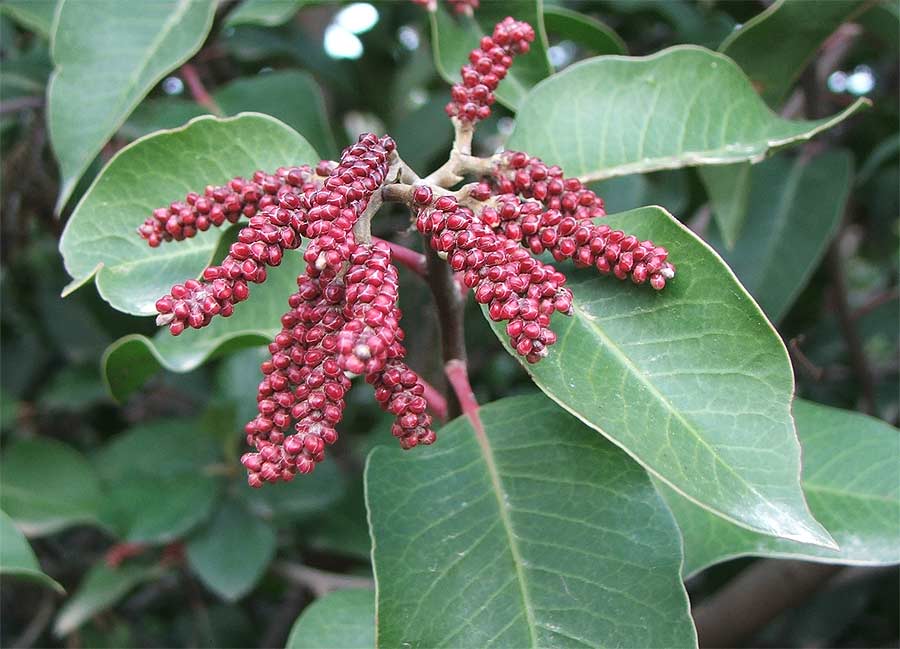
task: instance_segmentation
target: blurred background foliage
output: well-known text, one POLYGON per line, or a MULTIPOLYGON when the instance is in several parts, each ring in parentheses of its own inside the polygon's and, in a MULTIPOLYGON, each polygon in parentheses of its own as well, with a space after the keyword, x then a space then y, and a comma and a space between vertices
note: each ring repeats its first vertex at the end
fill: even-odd
MULTIPOLYGON (((2 646, 135 647, 139 646, 282 647, 298 614, 328 591, 347 586, 371 587, 370 548, 362 489, 362 470, 368 450, 388 437, 389 423, 366 392, 350 392, 341 444, 311 477, 253 492, 239 467, 243 424, 252 417, 261 349, 244 349, 183 375, 160 370, 120 401, 111 398, 100 360, 109 345, 126 334, 155 332, 152 320, 114 312, 90 287, 60 301, 67 280, 56 245, 67 215, 104 163, 121 147, 150 131, 174 127, 208 111, 191 98, 183 73, 174 72, 155 87, 90 166, 60 216, 53 214, 60 181, 46 131, 43 97, 52 66, 47 42, 53 3, 5 0, 0 6, 0 129, 2 161, 2 315, 2 465, 2 508, 26 535, 38 562, 0 587, 2 646)), ((729 247, 700 175, 691 168, 611 179, 597 186, 610 212, 659 203, 714 244, 770 315, 792 354, 799 396, 898 422, 898 225, 900 174, 898 127, 898 12, 895 2, 873 2, 830 35, 784 100, 781 111, 793 117, 830 115, 864 95, 874 106, 803 146, 749 169, 746 223, 729 247), (791 169, 826 149, 850 163, 843 184, 831 168, 811 177, 804 204, 786 183, 791 169), (827 228, 803 221, 813 209, 831 215, 827 228), (790 262, 813 239, 813 253, 799 270, 790 262)), ((302 132, 323 155, 333 156, 359 131, 389 132, 412 167, 426 172, 444 160, 453 132, 442 110, 450 91, 434 65, 426 11, 408 1, 353 5, 246 0, 219 3, 212 32, 191 62, 225 114, 254 110, 269 113, 302 132)), ((551 61, 557 71, 593 54, 648 54, 673 44, 691 43, 717 49, 733 30, 763 10, 767 2, 609 0, 598 2, 547 2, 551 61), (580 39, 566 24, 567 9, 601 20, 600 28, 580 39)), ((834 581, 745 640, 756 646, 896 646, 898 631, 898 571, 879 568, 834 581)), ((473 387, 482 402, 527 391, 532 385, 518 363, 500 348, 479 311, 470 303, 466 321, 473 387)), ((440 362, 433 353, 439 333, 429 294, 419 279, 402 270, 401 306, 408 319, 410 364, 440 385, 440 362)), ((691 577, 687 587, 697 604, 753 561, 740 558, 691 577)), ((512 114, 500 105, 477 133, 477 153, 495 152, 512 129, 512 114)), ((399 209, 375 221, 376 235, 402 230, 407 218, 399 209)), ((4 545, 16 542, 4 519, 4 545)))

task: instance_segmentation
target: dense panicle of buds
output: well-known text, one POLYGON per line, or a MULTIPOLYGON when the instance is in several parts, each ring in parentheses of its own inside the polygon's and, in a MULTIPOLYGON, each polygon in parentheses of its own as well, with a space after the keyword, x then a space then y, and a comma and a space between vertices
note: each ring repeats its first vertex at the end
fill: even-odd
POLYGON ((401 360, 405 351, 396 343, 393 347, 393 356, 381 370, 368 374, 366 380, 374 387, 376 398, 383 410, 396 416, 392 429, 392 434, 397 437, 403 449, 410 449, 420 444, 430 446, 436 439, 436 435, 431 428, 432 418, 426 413, 427 403, 424 396, 425 388, 418 375, 401 360))
POLYGON ((282 318, 282 330, 268 347, 272 357, 260 366, 265 377, 259 385, 257 397, 259 415, 245 427, 248 443, 257 450, 243 455, 242 462, 248 471, 248 483, 257 488, 263 483, 292 479, 295 473, 309 473, 324 457, 324 449, 339 438, 335 426, 340 422, 345 404, 344 397, 351 384, 337 362, 338 332, 346 325, 343 281, 329 268, 321 272, 311 266, 298 280, 299 291, 289 298, 290 309, 282 318), (288 435, 292 423, 295 431, 288 435))
POLYGON ((354 375, 367 374, 381 371, 387 362, 389 353, 395 341, 399 342, 403 336, 399 323, 401 314, 397 307, 399 286, 397 268, 391 264, 390 248, 385 242, 378 242, 371 245, 358 245, 350 257, 350 265, 344 277, 346 296, 345 315, 347 322, 338 337, 338 363, 342 369, 354 375))
POLYGON ((604 224, 598 225, 587 218, 579 219, 571 215, 567 216, 555 209, 544 210, 542 204, 510 196, 499 196, 497 206, 485 208, 480 215, 482 222, 503 236, 526 246, 535 254, 550 252, 557 261, 572 259, 578 267, 593 267, 605 274, 612 274, 619 279, 630 278, 635 284, 650 283, 653 288, 660 290, 665 286, 666 280, 675 277, 675 268, 667 261, 668 251, 650 241, 644 241, 604 224))
POLYGON ((507 17, 495 26, 492 36, 482 37, 479 48, 473 49, 469 56, 469 63, 461 68, 461 82, 454 85, 451 91, 452 100, 446 106, 447 114, 465 122, 475 123, 488 117, 495 99, 494 93, 499 83, 506 75, 516 55, 527 53, 535 36, 534 30, 528 23, 516 21, 511 17, 507 17))
POLYGON ((476 193, 505 194, 512 194, 540 201, 548 209, 558 210, 564 216, 571 216, 579 220, 599 218, 606 215, 603 200, 585 186, 576 178, 565 178, 562 169, 558 166, 549 166, 536 157, 529 157, 526 153, 509 151, 502 154, 494 167, 491 182, 492 187, 480 186, 476 193))
POLYGON ((360 136, 357 143, 345 149, 338 164, 324 181, 322 188, 308 195, 300 196, 296 201, 289 199, 285 203, 304 212, 301 234, 311 240, 303 259, 321 269, 327 266, 336 267, 348 260, 354 247, 352 228, 369 203, 370 199, 386 180, 396 146, 393 140, 387 136, 380 138, 368 132, 360 136))
POLYGON ((249 294, 248 283, 263 283, 267 277, 266 266, 279 266, 285 250, 295 249, 301 245, 300 228, 300 214, 280 207, 269 206, 251 218, 247 226, 240 230, 237 241, 230 246, 229 253, 220 265, 208 267, 203 273, 201 281, 192 280, 173 286, 170 293, 156 302, 156 308, 159 314, 157 321, 160 325, 168 324, 172 334, 179 335, 186 327, 199 328, 206 326, 216 314, 228 318, 233 312, 235 304, 246 299, 249 294))
POLYGON ((321 187, 323 181, 333 163, 325 160, 314 169, 304 166, 279 168, 273 176, 257 170, 250 181, 237 177, 224 186, 207 186, 203 195, 192 192, 182 201, 172 203, 167 207, 159 208, 138 228, 138 232, 153 248, 165 241, 182 240, 195 236, 198 231, 205 231, 211 227, 236 222, 242 217, 252 217, 265 208, 277 205, 280 198, 286 193, 301 194, 310 193, 321 187))
POLYGON ((547 347, 556 342, 556 335, 549 328, 551 315, 556 311, 569 315, 572 309, 572 295, 570 290, 563 286, 566 280, 563 274, 533 257, 513 240, 499 235, 475 215, 469 208, 460 206, 454 197, 444 196, 434 200, 431 206, 420 210, 416 220, 418 230, 428 237, 432 248, 446 258, 454 271, 462 272, 465 285, 474 289, 475 300, 488 306, 489 316, 495 321, 506 321, 511 346, 531 363, 538 362, 547 352, 547 347))

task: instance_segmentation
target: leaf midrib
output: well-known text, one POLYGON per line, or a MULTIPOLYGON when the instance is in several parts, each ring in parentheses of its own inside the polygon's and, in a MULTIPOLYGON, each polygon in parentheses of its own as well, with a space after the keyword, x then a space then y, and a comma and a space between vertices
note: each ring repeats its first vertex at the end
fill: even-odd
POLYGON ((468 417, 473 428, 492 484, 492 491, 496 499, 502 526, 506 535, 516 574, 516 578, 523 604, 532 647, 539 647, 536 628, 537 626, 524 572, 522 568, 523 560, 513 528, 512 522, 503 497, 504 491, 491 444, 488 438, 478 411, 468 413, 468 417))

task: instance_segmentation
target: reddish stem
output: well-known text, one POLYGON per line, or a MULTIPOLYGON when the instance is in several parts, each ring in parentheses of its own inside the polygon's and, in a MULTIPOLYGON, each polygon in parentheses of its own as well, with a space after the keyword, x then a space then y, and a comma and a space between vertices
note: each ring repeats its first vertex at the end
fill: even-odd
POLYGON ((206 89, 195 66, 189 63, 185 63, 180 70, 186 84, 194 100, 215 115, 220 117, 224 115, 222 110, 206 89))
POLYGON ((445 365, 445 373, 452 388, 459 402, 462 412, 470 418, 476 430, 481 430, 481 423, 478 414, 479 405, 471 388, 468 375, 466 361, 459 359, 450 359, 445 365))
POLYGON ((426 259, 424 255, 416 251, 396 243, 372 237, 374 241, 382 241, 390 247, 392 260, 396 262, 422 277, 426 276, 426 259))
POLYGON ((432 413, 438 417, 442 421, 446 421, 448 416, 448 407, 446 398, 432 385, 420 377, 420 380, 425 388, 424 396, 432 413))
POLYGON ((120 565, 127 559, 143 554, 146 549, 146 545, 139 543, 130 543, 126 542, 113 545, 106 553, 104 559, 107 566, 111 568, 116 568, 120 565))

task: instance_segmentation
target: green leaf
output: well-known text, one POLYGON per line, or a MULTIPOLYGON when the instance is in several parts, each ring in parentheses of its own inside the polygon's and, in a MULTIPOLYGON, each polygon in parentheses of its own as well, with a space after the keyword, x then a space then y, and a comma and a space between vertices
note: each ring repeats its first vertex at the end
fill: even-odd
POLYGON ((371 590, 361 589, 349 589, 334 592, 317 600, 302 612, 294 624, 286 644, 286 649, 367 649, 375 646, 375 596, 371 590))
POLYGON ((260 74, 254 77, 238 79, 217 90, 212 97, 227 114, 232 115, 242 112, 258 112, 270 115, 283 122, 305 137, 311 146, 322 155, 331 157, 338 153, 320 86, 308 73, 296 70, 286 70, 260 74))
POLYGON ((310 2, 310 0, 243 0, 234 10, 229 13, 226 19, 226 26, 234 26, 243 24, 256 25, 267 27, 271 27, 283 24, 296 14, 299 9, 310 2))
POLYGON ((102 562, 97 564, 88 572, 75 592, 61 609, 54 623, 54 633, 59 637, 66 636, 94 616, 112 606, 138 585, 158 577, 163 573, 163 568, 139 564, 127 563, 115 568, 109 568, 102 562))
POLYGON ((543 11, 544 26, 547 32, 573 41, 595 55, 627 55, 627 45, 616 32, 600 21, 584 14, 558 5, 547 5, 543 11))
POLYGON ((39 536, 52 533, 74 524, 95 522, 101 502, 101 492, 97 477, 89 461, 77 450, 61 442, 44 437, 14 442, 6 448, 0 461, 0 502, 4 511, 15 520, 18 527, 29 536, 39 536))
POLYGON ((160 0, 142 5, 139 12, 129 3, 118 0, 61 0, 52 38, 52 54, 56 67, 48 88, 48 123, 51 142, 61 168, 62 183, 56 207, 60 212, 72 194, 77 182, 104 145, 153 86, 170 71, 186 61, 199 49, 211 27, 216 4, 215 0, 160 0))
POLYGON ((229 601, 238 600, 251 590, 261 577, 274 555, 276 547, 275 531, 268 523, 253 515, 239 502, 229 499, 222 503, 210 522, 191 538, 186 549, 188 562, 191 568, 212 591, 229 601))
POLYGON ((160 420, 133 428, 115 438, 96 454, 95 463, 102 477, 107 494, 106 521, 129 542, 164 543, 180 538, 209 517, 220 495, 220 481, 211 469, 213 464, 219 461, 216 441, 204 431, 196 420, 160 420))
POLYGON ((35 582, 51 588, 62 594, 66 593, 61 585, 43 572, 33 551, 22 533, 15 525, 12 519, 4 512, 0 510, 0 574, 14 577, 35 582))
POLYGON ((514 64, 495 92, 497 101, 514 110, 519 106, 533 86, 553 73, 547 55, 547 39, 542 20, 542 0, 511 0, 503 2, 485 2, 474 13, 474 17, 453 14, 439 1, 436 11, 431 12, 431 33, 434 61, 439 74, 449 83, 457 83, 460 79, 460 68, 468 62, 469 53, 478 46, 482 36, 491 34, 495 24, 508 16, 527 22, 535 28, 536 36, 528 54, 516 57, 514 64))
POLYGON ((751 163, 744 162, 731 165, 711 165, 698 167, 699 175, 707 191, 713 216, 723 239, 726 248, 732 251, 743 227, 747 215, 751 177, 751 163))
POLYGON ((459 418, 439 431, 437 445, 405 453, 394 447, 377 447, 370 455, 365 476, 377 590, 378 646, 544 647, 561 645, 678 647, 695 645, 696 641, 680 576, 681 552, 674 523, 644 471, 608 442, 538 394, 496 401, 479 409, 483 430, 476 430, 467 418, 459 418))
MULTIPOLYGON (((666 247, 679 274, 660 292, 587 270, 564 269, 575 297, 573 317, 554 316, 553 328, 560 339, 539 363, 525 367, 537 385, 556 402, 621 447, 652 474, 713 513, 762 533, 830 546, 834 542, 809 512, 800 489, 800 450, 790 412, 794 379, 785 346, 762 312, 713 250, 660 207, 648 207, 608 217, 602 222, 666 247)), ((509 348, 504 323, 492 323, 493 330, 509 348)))
POLYGON ((175 129, 184 125, 190 120, 203 115, 209 114, 209 110, 191 100, 174 97, 147 99, 141 102, 118 132, 119 136, 130 140, 134 140, 164 129, 175 129))
POLYGON ((837 150, 825 153, 809 160, 799 157, 793 160, 780 155, 752 168, 749 204, 750 219, 731 251, 713 236, 708 238, 770 318, 777 323, 784 316, 817 267, 841 221, 852 183, 852 155, 846 150, 837 150))
MULTIPOLYGON (((203 364, 207 359, 247 347, 270 342, 281 326, 280 318, 288 310, 287 299, 296 289, 296 278, 305 268, 301 252, 294 251, 287 255, 281 265, 268 271, 268 279, 264 285, 251 287, 252 305, 240 304, 231 317, 215 319, 209 326, 199 330, 187 330, 176 338, 163 328, 152 338, 136 334, 123 337, 108 347, 102 359, 103 372, 111 393, 117 399, 122 401, 143 385, 145 381, 162 367, 174 372, 187 372, 203 364)), ((246 369, 261 378, 257 365, 246 369)))
POLYGON ((519 107, 516 124, 506 148, 526 151, 587 181, 661 169, 708 164, 726 164, 744 161, 759 162, 772 150, 805 140, 837 124, 868 103, 862 99, 835 116, 817 121, 788 121, 771 112, 753 90, 743 72, 728 57, 694 46, 677 46, 646 57, 597 57, 576 64, 536 85, 519 107))
POLYGON ((790 89, 824 42, 842 23, 848 21, 868 8, 866 0, 778 0, 729 35, 718 49, 739 64, 767 104, 775 109, 779 107, 790 89))
POLYGON ((804 462, 802 483, 812 510, 840 545, 839 551, 796 543, 748 532, 711 515, 662 485, 658 485, 681 527, 685 548, 684 575, 690 575, 710 565, 733 558, 746 555, 791 558, 829 563, 864 565, 880 565, 900 563, 900 484, 900 431, 880 420, 850 411, 841 410, 798 399, 793 407, 803 451, 804 462))
POLYGON ((32 30, 44 38, 49 38, 56 8, 57 0, 3 0, 0 4, 0 14, 5 14, 25 27, 32 30))
MULTIPOLYGON (((319 159, 312 147, 299 135, 273 118, 257 114, 244 114, 231 118, 199 117, 182 128, 162 132, 137 140, 120 151, 103 170, 77 206, 64 231, 60 245, 66 267, 74 281, 63 291, 66 295, 95 277, 99 294, 116 309, 138 315, 155 314, 155 300, 168 292, 172 285, 198 275, 209 263, 222 235, 221 228, 212 228, 189 240, 167 243, 154 249, 136 234, 136 229, 156 208, 184 198, 189 191, 202 191, 207 184, 223 184, 235 176, 250 176, 257 168, 270 172, 283 165, 316 163, 319 159)), ((261 288, 253 288, 251 295, 261 292, 261 288)))

